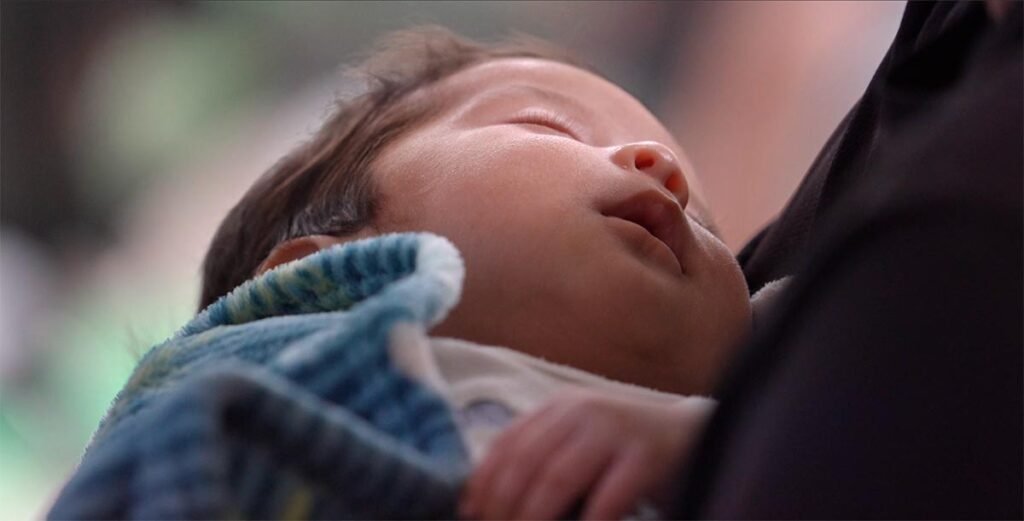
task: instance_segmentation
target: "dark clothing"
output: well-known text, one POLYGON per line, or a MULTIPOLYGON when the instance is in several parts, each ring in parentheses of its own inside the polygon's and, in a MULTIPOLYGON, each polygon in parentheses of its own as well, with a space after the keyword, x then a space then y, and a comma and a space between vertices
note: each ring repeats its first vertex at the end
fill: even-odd
POLYGON ((740 260, 752 292, 777 277, 794 275, 779 305, 743 347, 716 395, 721 402, 687 468, 674 517, 777 518, 1021 518, 1024 514, 1024 281, 1024 161, 1022 38, 1022 5, 1016 3, 1003 21, 991 21, 982 3, 912 3, 908 5, 899 32, 865 93, 831 138, 781 215, 742 250, 740 260))

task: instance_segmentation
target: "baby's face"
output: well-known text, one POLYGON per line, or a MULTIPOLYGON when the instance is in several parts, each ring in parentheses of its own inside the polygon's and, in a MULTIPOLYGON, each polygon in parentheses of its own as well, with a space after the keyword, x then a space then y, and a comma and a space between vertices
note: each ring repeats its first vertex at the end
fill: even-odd
POLYGON ((705 211, 692 171, 671 135, 637 100, 613 84, 579 68, 541 59, 498 59, 461 71, 418 95, 440 97, 448 101, 440 115, 388 146, 374 164, 382 199, 378 231, 426 230, 448 237, 463 253, 467 270, 463 299, 434 333, 489 344, 501 345, 617 379, 681 393, 708 392, 733 344, 747 331, 750 316, 747 289, 735 260, 723 243, 698 223, 705 211))

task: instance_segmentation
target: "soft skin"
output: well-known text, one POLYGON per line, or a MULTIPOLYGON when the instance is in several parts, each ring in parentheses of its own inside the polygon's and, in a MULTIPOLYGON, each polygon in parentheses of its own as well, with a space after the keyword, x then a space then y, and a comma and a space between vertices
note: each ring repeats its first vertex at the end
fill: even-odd
MULTIPOLYGON (((401 231, 430 231, 449 238, 464 255, 467 273, 462 300, 434 334, 507 347, 609 377, 681 394, 709 393, 732 347, 750 326, 749 298, 741 272, 726 245, 694 220, 707 220, 702 199, 683 152, 660 122, 632 96, 604 79, 575 67, 542 59, 512 58, 486 62, 459 72, 413 95, 445 100, 443 111, 386 147, 373 165, 382 201, 376 225, 359 236, 401 231)), ((273 253, 266 266, 346 238, 315 237, 282 246, 279 260, 273 253)))
POLYGON ((663 511, 671 501, 671 482, 680 467, 684 465, 693 444, 715 406, 709 398, 687 397, 675 403, 645 403, 641 400, 572 389, 553 398, 538 410, 520 417, 500 435, 466 484, 460 502, 460 516, 465 519, 566 519, 572 505, 582 502, 579 519, 624 519, 642 497, 663 511))

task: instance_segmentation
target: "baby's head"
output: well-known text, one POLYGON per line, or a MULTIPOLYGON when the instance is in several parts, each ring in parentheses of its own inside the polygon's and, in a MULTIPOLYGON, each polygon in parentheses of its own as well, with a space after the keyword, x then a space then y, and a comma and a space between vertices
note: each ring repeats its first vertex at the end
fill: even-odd
POLYGON ((341 242, 390 232, 429 231, 449 238, 463 254, 467 272, 461 302, 432 333, 511 348, 616 379, 680 393, 708 393, 734 343, 746 333, 750 318, 748 293, 740 270, 727 248, 708 228, 709 216, 683 152, 657 118, 624 90, 536 43, 482 46, 436 29, 403 33, 370 59, 368 67, 374 80, 363 96, 342 102, 313 139, 289 154, 255 184, 221 224, 204 262, 202 307, 259 272, 341 242))

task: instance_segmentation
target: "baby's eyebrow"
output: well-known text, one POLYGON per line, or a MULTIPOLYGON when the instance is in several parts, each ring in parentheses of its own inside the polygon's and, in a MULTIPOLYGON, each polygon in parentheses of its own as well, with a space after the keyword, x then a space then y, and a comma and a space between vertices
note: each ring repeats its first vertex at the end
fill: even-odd
POLYGON ((488 91, 472 100, 468 111, 473 111, 482 106, 490 104, 491 102, 510 99, 539 99, 553 105, 565 108, 578 115, 585 116, 589 119, 593 112, 573 98, 564 94, 541 87, 529 84, 515 84, 511 85, 505 85, 488 91))
POLYGON ((575 99, 559 92, 550 90, 532 85, 525 84, 508 86, 507 89, 513 91, 518 90, 529 96, 538 97, 558 105, 567 106, 584 113, 589 112, 586 107, 575 99))

